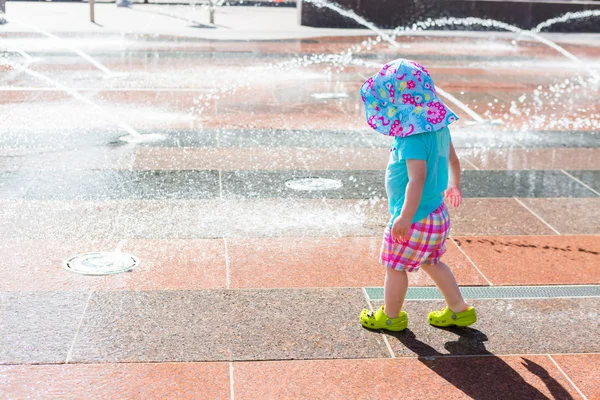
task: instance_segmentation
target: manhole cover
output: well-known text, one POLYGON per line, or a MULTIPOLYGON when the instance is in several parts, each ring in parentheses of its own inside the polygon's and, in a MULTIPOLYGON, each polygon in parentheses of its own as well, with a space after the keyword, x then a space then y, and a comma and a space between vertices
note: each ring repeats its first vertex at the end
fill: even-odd
POLYGON ((288 187, 295 190, 310 191, 314 191, 333 190, 341 188, 343 186, 342 182, 338 180, 332 179, 313 177, 307 177, 305 178, 299 178, 288 181, 284 184, 288 187))
POLYGON ((140 263, 133 255, 119 252, 93 252, 75 256, 66 261, 65 265, 67 269, 73 272, 86 275, 105 275, 116 274, 129 271, 135 268, 140 263))

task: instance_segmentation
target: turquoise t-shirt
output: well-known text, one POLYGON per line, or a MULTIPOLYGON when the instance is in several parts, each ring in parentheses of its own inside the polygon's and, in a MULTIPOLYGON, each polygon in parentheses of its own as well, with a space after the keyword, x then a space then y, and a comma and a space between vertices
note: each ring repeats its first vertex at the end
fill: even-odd
POLYGON ((423 219, 443 203, 443 193, 446 189, 448 184, 449 156, 449 151, 451 139, 449 129, 445 127, 437 131, 418 134, 402 138, 397 136, 391 147, 390 157, 386 172, 386 189, 391 217, 389 224, 390 228, 394 221, 400 214, 404 203, 406 188, 408 184, 408 173, 406 160, 410 159, 425 160, 427 164, 427 172, 421 201, 413 219, 413 223, 423 219))

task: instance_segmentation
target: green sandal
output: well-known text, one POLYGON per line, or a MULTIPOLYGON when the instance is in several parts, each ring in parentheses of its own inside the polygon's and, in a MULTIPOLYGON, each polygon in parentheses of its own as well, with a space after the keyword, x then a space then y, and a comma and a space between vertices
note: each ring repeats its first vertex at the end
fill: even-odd
POLYGON ((431 325, 438 327, 446 327, 453 326, 466 327, 478 321, 474 307, 470 307, 465 311, 457 313, 452 312, 447 306, 444 310, 429 312, 428 321, 431 325))
POLYGON ((408 324, 408 314, 402 310, 397 318, 389 318, 384 311, 384 306, 382 306, 376 311, 370 311, 365 309, 361 312, 360 319, 362 325, 367 328, 372 329, 383 329, 391 331, 401 331, 407 328, 408 324))

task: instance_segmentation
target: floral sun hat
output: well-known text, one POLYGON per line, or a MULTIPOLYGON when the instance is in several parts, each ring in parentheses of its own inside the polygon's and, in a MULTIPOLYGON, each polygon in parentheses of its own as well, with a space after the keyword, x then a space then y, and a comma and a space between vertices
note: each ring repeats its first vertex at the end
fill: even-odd
POLYGON ((440 100, 429 72, 421 65, 413 61, 401 59, 385 64, 380 71, 364 82, 360 90, 362 99, 365 105, 367 122, 374 130, 385 135, 401 137, 442 129, 458 119, 457 115, 440 100))

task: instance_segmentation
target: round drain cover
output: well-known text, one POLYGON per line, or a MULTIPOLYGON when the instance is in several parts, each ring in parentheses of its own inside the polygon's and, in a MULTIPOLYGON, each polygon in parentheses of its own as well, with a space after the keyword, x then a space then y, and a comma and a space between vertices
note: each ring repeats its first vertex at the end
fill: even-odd
POLYGON ((116 274, 129 271, 135 268, 140 262, 131 254, 116 252, 93 252, 75 256, 66 261, 65 265, 67 269, 73 272, 86 275, 105 275, 116 274))
POLYGON ((303 178, 299 178, 288 181, 284 184, 288 187, 295 190, 312 191, 334 190, 342 187, 343 186, 342 182, 338 180, 332 179, 313 177, 307 177, 303 178))

